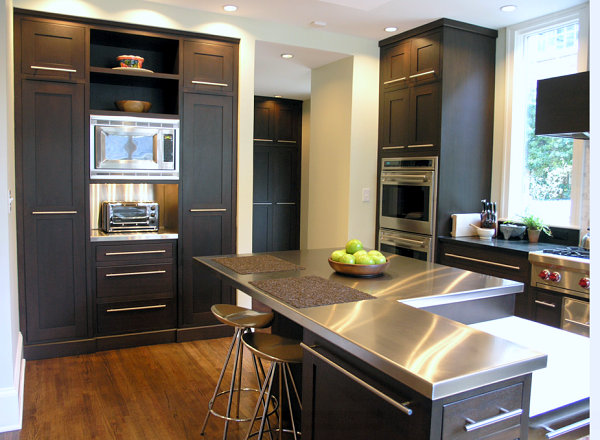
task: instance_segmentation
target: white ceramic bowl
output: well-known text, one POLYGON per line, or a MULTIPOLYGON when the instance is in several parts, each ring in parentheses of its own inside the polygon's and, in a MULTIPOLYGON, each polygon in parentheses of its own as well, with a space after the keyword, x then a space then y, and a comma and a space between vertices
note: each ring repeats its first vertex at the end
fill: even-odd
POLYGON ((476 230, 478 235, 480 239, 491 239, 495 233, 495 229, 491 228, 482 228, 475 225, 471 224, 476 230))

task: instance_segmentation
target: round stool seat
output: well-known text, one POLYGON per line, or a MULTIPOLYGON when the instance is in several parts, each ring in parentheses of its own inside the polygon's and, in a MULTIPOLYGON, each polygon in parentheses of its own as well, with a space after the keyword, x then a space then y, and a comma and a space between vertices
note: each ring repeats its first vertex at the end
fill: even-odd
POLYGON ((211 311, 218 320, 223 323, 231 326, 245 328, 262 328, 269 327, 273 319, 273 313, 269 312, 260 312, 230 304, 216 304, 211 307, 211 311))
POLYGON ((268 360, 276 362, 293 363, 301 363, 303 352, 298 340, 287 338, 272 334, 262 333, 245 333, 242 337, 243 342, 255 355, 268 360))

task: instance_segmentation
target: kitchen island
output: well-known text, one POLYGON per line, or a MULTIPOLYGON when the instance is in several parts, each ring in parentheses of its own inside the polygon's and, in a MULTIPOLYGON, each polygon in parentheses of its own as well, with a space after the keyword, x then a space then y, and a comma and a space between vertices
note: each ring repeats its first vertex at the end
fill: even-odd
POLYGON ((391 257, 389 267, 382 276, 368 279, 348 277, 336 273, 326 264, 331 249, 314 250, 277 252, 269 254, 301 267, 294 270, 264 273, 241 274, 215 261, 215 257, 197 257, 196 261, 212 269, 215 274, 302 328, 305 351, 302 382, 303 403, 302 424, 303 438, 393 438, 412 439, 489 438, 502 439, 527 438, 531 372, 546 366, 546 355, 416 307, 441 307, 458 303, 467 308, 482 301, 513 297, 524 288, 520 283, 398 256, 391 257), (369 294, 372 299, 313 307, 295 307, 252 284, 266 280, 307 277, 316 276, 369 294))

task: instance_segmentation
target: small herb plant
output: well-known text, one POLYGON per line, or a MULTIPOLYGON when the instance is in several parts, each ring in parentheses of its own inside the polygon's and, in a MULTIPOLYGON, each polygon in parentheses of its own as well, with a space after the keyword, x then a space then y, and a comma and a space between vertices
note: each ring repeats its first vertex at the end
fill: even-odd
POLYGON ((538 230, 544 232, 547 236, 552 236, 552 233, 549 227, 544 223, 542 219, 533 215, 529 215, 525 216, 520 216, 520 222, 526 226, 528 230, 538 230))

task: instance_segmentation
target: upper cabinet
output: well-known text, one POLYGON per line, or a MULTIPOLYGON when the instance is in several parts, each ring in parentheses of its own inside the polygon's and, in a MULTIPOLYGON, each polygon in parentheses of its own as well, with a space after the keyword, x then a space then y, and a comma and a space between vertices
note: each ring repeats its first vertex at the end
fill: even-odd
POLYGON ((20 22, 21 28, 21 48, 20 52, 21 62, 21 73, 30 77, 44 79, 53 79, 84 82, 86 74, 85 64, 86 46, 86 27, 60 22, 52 22, 44 20, 37 20, 25 19, 20 22))
POLYGON ((234 72, 237 67, 237 57, 236 46, 226 43, 222 43, 210 40, 197 40, 191 41, 187 40, 183 42, 184 60, 183 90, 187 92, 201 92, 203 93, 230 94, 235 91, 234 72))
POLYGON ((266 97, 255 97, 254 130, 254 142, 277 143, 299 145, 302 107, 302 102, 297 100, 274 99, 266 97))

